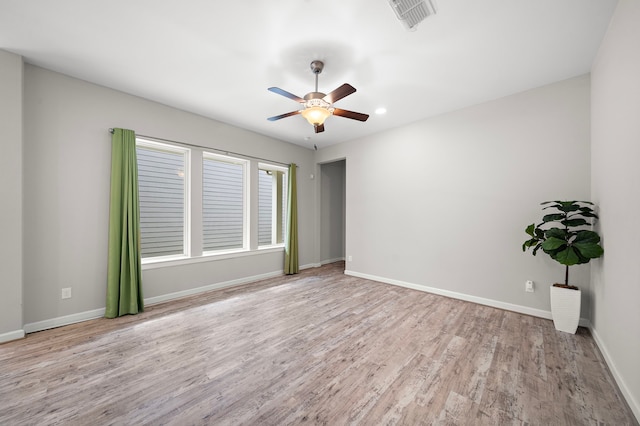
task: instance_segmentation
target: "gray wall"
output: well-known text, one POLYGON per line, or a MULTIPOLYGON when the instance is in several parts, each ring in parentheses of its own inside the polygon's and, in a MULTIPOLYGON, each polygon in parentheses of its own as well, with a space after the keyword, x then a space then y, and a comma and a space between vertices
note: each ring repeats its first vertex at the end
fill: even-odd
POLYGON ((0 342, 22 337, 22 261, 22 178, 23 112, 23 66, 21 57, 4 51, 0 50, 0 131, 2 152, 0 156, 0 232, 2 244, 0 244, 0 312, 0 342))
POLYGON ((344 260, 345 256, 345 193, 346 189, 345 184, 346 162, 343 160, 320 165, 321 192, 320 211, 320 259, 321 263, 327 263, 338 260, 344 260))
MULTIPOLYGON (((31 65, 25 65, 24 199, 24 248, 29 267, 24 268, 24 322, 30 324, 104 308, 106 273, 110 162, 110 127, 130 128, 141 134, 191 143, 299 165, 298 195, 300 251, 300 265, 315 264, 317 257, 314 232, 316 211, 314 184, 308 177, 314 168, 313 151, 136 97, 98 86, 31 65), (64 287, 72 287, 73 298, 61 300, 59 290, 64 287)), ((217 258, 209 261, 169 267, 143 268, 144 297, 156 299, 201 287, 282 271, 284 250, 256 252, 248 256, 229 258, 217 258)))
POLYGON ((592 184, 593 198, 600 208, 600 229, 605 250, 602 260, 594 263, 592 269, 594 304, 592 320, 594 334, 611 369, 635 414, 640 420, 640 371, 637 364, 640 359, 640 311, 638 304, 640 297, 640 230, 637 225, 640 214, 640 193, 638 189, 640 178, 640 68, 640 51, 637 46, 640 39, 640 1, 622 0, 618 5, 592 70, 592 184))
MULTIPOLYGON (((497 301, 499 306, 519 306, 534 314, 549 313, 549 286, 564 279, 563 267, 544 255, 534 257, 521 251, 527 225, 541 219, 540 201, 559 199, 590 199, 589 76, 582 76, 415 123, 359 140, 325 148, 315 153, 318 163, 346 157, 346 255, 354 258, 346 266, 347 272, 389 282, 433 288, 472 298, 476 301, 497 301), (536 282, 536 292, 524 292, 525 280, 536 282)), ((584 289, 585 302, 591 297, 589 266, 572 267, 570 281, 584 289)), ((588 302, 581 316, 589 318, 588 302)))

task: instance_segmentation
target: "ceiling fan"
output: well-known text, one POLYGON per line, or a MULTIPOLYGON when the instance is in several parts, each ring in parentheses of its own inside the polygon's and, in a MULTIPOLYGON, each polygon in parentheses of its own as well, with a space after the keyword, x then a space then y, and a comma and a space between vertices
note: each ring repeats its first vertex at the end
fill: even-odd
POLYGON ((365 122, 369 117, 369 115, 342 109, 333 107, 333 103, 357 91, 354 87, 346 83, 329 93, 325 94, 318 91, 318 75, 322 72, 324 65, 323 61, 315 60, 311 62, 310 67, 315 76, 315 91, 308 93, 302 98, 277 87, 271 87, 267 90, 282 95, 299 103, 304 107, 303 109, 267 118, 270 122, 295 115, 300 114, 313 126, 316 134, 324 131, 324 122, 330 115, 334 115, 365 122))

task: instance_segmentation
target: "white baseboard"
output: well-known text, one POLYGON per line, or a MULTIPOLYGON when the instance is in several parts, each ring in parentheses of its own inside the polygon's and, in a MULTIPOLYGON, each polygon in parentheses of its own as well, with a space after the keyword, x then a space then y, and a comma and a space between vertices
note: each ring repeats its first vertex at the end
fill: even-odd
MULTIPOLYGON (((208 291, 230 287, 275 277, 282 275, 282 270, 268 273, 213 284, 158 296, 146 298, 144 300, 145 305, 151 305, 167 301, 208 291)), ((92 310, 27 324, 24 325, 24 331, 20 330, 21 335, 17 332, 7 333, 6 336, 9 337, 6 341, 24 337, 24 333, 30 333, 58 327, 92 319, 103 317, 105 312, 105 308, 92 310)), ((316 267, 316 264, 300 266, 301 269, 316 267)), ((5 336, 4 334, 0 336, 0 343, 5 336)))
POLYGON ((345 257, 341 257, 337 258, 329 259, 321 261, 320 266, 328 264, 333 263, 340 261, 345 261, 345 257))
POLYGON ((97 318, 104 316, 105 310, 104 308, 101 308, 92 310, 69 315, 27 324, 24 325, 24 330, 26 333, 30 333, 76 323, 97 318))
POLYGON ((205 292, 215 290, 236 286, 283 275, 283 271, 277 271, 268 273, 217 283, 195 288, 177 292, 161 295, 144 299, 145 305, 151 305, 168 301, 205 292))
POLYGON ((381 277, 345 270, 345 274, 357 277, 385 283, 403 287, 421 291, 479 304, 516 312, 546 319, 552 319, 551 312, 529 307, 480 297, 432 287, 381 277))
POLYGON ((19 339, 24 338, 25 334, 25 330, 16 330, 9 332, 0 334, 0 343, 8 342, 10 341, 19 339))
POLYGON ((600 337, 596 329, 592 326, 590 328, 592 335, 606 362, 613 377, 621 391, 627 403, 638 421, 640 423, 640 403, 629 390, 624 379, 623 375, 619 372, 613 359, 609 353, 603 341, 600 337))
MULTIPOLYGON (((552 320, 551 311, 543 310, 480 297, 432 287, 371 275, 353 271, 345 270, 344 274, 385 283, 416 290, 444 296, 456 299, 493 307, 542 318, 552 320)), ((581 317, 579 326, 590 327, 590 320, 581 317)))

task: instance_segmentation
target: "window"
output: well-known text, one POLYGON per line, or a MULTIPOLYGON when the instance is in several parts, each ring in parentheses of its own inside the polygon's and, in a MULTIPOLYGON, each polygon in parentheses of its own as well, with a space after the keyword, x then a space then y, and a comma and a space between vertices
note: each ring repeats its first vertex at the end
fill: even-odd
POLYGON ((284 243, 284 237, 286 229, 287 192, 287 176, 286 169, 281 167, 259 164, 258 191, 258 246, 264 246, 275 245, 284 243))
POLYGON ((280 250, 283 245, 286 228, 287 192, 287 168, 227 154, 216 154, 198 146, 186 147, 180 144, 154 140, 148 137, 138 137, 136 141, 139 184, 141 230, 140 234, 142 262, 152 268, 166 265, 206 261, 209 256, 230 257, 250 255, 260 249, 280 250))
POLYGON ((139 187, 141 254, 142 259, 151 258, 183 257, 188 255, 188 194, 187 185, 189 172, 188 167, 188 149, 139 139, 136 139, 139 187))
POLYGON ((208 153, 203 153, 203 192, 202 196, 203 232, 203 252, 245 249, 247 244, 246 222, 247 218, 246 209, 246 185, 247 161, 208 153))

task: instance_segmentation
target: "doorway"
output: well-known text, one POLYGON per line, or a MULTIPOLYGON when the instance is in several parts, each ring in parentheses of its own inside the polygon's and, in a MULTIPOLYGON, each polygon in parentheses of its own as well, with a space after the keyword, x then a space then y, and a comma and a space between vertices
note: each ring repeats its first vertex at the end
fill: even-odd
POLYGON ((320 165, 320 254, 321 265, 345 260, 346 202, 346 160, 333 161, 335 162, 325 163, 320 165))

